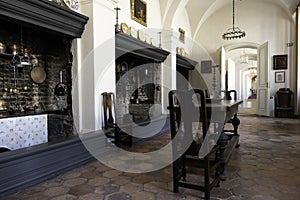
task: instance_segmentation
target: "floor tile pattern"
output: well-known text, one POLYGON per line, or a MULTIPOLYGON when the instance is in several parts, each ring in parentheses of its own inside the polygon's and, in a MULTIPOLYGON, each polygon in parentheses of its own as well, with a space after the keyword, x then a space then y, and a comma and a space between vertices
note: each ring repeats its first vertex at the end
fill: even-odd
MULTIPOLYGON (((220 187, 212 189, 211 199, 218 200, 300 200, 300 119, 258 117, 254 115, 240 114, 241 124, 239 128, 241 146, 234 151, 227 167, 227 180, 221 183, 220 187)), ((25 199, 36 200, 130 200, 167 200, 171 199, 178 200, 188 199, 190 200, 203 199, 204 194, 202 192, 193 190, 180 188, 179 193, 176 194, 172 192, 172 170, 170 166, 155 172, 141 174, 127 173, 108 168, 96 160, 86 165, 68 172, 60 175, 55 178, 28 188, 5 198, 5 200, 21 200, 25 199)), ((155 149, 166 144, 169 139, 169 133, 152 140, 133 146, 136 150, 141 152, 155 149)), ((194 181, 201 181, 198 176, 193 176, 189 177, 194 181)))

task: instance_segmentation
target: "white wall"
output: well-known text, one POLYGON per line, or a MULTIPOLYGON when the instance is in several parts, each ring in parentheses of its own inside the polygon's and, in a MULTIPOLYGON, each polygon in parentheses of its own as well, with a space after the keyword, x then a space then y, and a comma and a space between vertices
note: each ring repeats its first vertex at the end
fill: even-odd
MULTIPOLYGON (((119 24, 124 22, 129 26, 133 26, 138 29, 146 29, 144 26, 131 19, 130 10, 130 0, 120 0, 119 2, 116 0, 89 0, 85 1, 80 1, 80 12, 90 18, 81 39, 77 41, 76 48, 79 49, 78 54, 76 54, 78 61, 78 68, 73 70, 75 81, 73 92, 73 97, 74 101, 73 106, 74 118, 77 131, 82 132, 86 132, 101 129, 102 127, 102 117, 103 113, 101 111, 102 107, 101 96, 102 92, 115 92, 115 34, 114 26, 116 23, 116 13, 114 8, 118 7, 122 8, 119 12, 119 24)), ((147 30, 152 29, 149 33, 153 33, 153 37, 157 37, 157 29, 161 29, 161 20, 160 9, 158 0, 146 0, 148 9, 148 25, 147 30)))
MULTIPOLYGON (((175 47, 183 47, 187 53, 188 53, 190 58, 198 62, 198 64, 193 72, 190 73, 190 78, 192 87, 195 88, 208 89, 211 94, 212 90, 212 87, 213 73, 206 74, 202 74, 200 68, 201 70, 201 61, 206 60, 212 60, 212 59, 208 54, 204 48, 200 44, 193 40, 193 37, 191 33, 190 21, 189 16, 186 10, 187 9, 179 9, 180 13, 175 13, 175 15, 173 19, 172 28, 172 29, 174 33, 174 37, 176 38, 174 44, 175 47), (181 28, 185 30, 185 37, 186 41, 184 44, 178 41, 179 33, 179 28, 181 28)), ((219 70, 217 70, 217 78, 219 81, 220 75, 219 70)), ((215 65, 214 61, 212 65, 215 65)), ((220 85, 220 83, 217 84, 220 85)))
POLYGON ((102 125, 101 120, 101 115, 100 111, 102 105, 100 101, 101 93, 105 91, 114 92, 115 90, 115 74, 114 70, 115 50, 114 34, 115 14, 114 6, 116 6, 113 0, 89 0, 81 3, 81 12, 90 18, 80 41, 81 47, 81 60, 78 65, 78 105, 73 105, 73 107, 78 106, 78 116, 79 120, 78 129, 79 132, 86 132, 100 129, 102 125), (102 20, 104 15, 106 20, 102 20))
POLYGON ((187 14, 185 9, 183 9, 182 12, 175 15, 173 20, 172 27, 171 27, 173 31, 175 39, 174 41, 174 45, 177 47, 181 47, 185 49, 186 53, 187 52, 190 56, 191 54, 193 43, 191 33, 191 31, 188 14, 187 14), (183 29, 185 32, 185 42, 183 43, 179 41, 179 28, 183 29))
POLYGON ((119 12, 119 23, 126 23, 129 27, 132 26, 136 28, 138 30, 142 30, 153 38, 156 39, 156 43, 158 44, 158 32, 161 31, 162 24, 161 23, 160 5, 159 0, 144 0, 147 4, 147 12, 148 10, 147 19, 147 27, 142 25, 134 20, 131 19, 131 5, 130 0, 119 0, 119 3, 116 5, 121 9, 119 12))
POLYGON ((83 88, 94 88, 93 79, 90 78, 90 81, 86 81, 92 76, 93 72, 93 62, 91 59, 87 60, 83 63, 83 61, 89 54, 94 48, 93 41, 88 39, 94 37, 93 28, 94 19, 93 18, 93 1, 88 1, 83 4, 80 4, 80 9, 83 14, 89 17, 89 20, 86 26, 81 39, 78 42, 78 62, 77 60, 78 67, 73 79, 73 91, 78 91, 78 97, 74 96, 77 93, 73 93, 73 108, 75 125, 78 132, 81 132, 86 129, 93 129, 94 125, 94 118, 93 113, 95 109, 94 100, 91 98, 87 100, 86 96, 94 96, 94 92, 93 89, 89 90, 83 88))
MULTIPOLYGON (((295 21, 289 12, 276 4, 274 4, 270 1, 250 0, 252 1, 236 1, 235 16, 236 21, 235 25, 246 31, 246 37, 242 39, 232 40, 226 41, 221 38, 221 36, 226 30, 232 26, 232 5, 230 4, 220 9, 206 20, 201 27, 196 37, 196 39, 207 51, 216 63, 220 63, 220 59, 219 50, 221 45, 226 45, 243 42, 249 42, 262 44, 266 41, 270 42, 270 56, 271 69, 272 69, 272 56, 276 54, 288 54, 289 58, 289 68, 292 72, 295 67, 295 47, 287 47, 286 43, 291 42, 295 42, 295 21)), ((277 89, 286 85, 294 90, 295 90, 295 81, 283 85, 274 83, 275 70, 271 70, 270 73, 270 82, 272 86, 270 89, 271 95, 275 93, 277 89)), ((287 72, 287 81, 292 80, 290 76, 291 74, 287 72)))
POLYGON ((227 67, 228 73, 228 90, 236 90, 236 66, 235 62, 231 59, 229 57, 228 62, 228 69, 227 67))

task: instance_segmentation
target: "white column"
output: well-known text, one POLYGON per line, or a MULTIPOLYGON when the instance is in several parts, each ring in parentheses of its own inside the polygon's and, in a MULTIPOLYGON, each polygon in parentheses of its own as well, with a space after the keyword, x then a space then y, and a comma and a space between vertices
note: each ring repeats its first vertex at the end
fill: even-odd
POLYGON ((163 84, 162 91, 162 112, 163 114, 167 114, 168 112, 167 108, 168 104, 168 94, 170 90, 172 90, 176 89, 176 47, 174 44, 175 39, 174 34, 172 30, 162 30, 162 48, 165 49, 170 52, 170 54, 164 62, 162 66, 162 86, 163 84))

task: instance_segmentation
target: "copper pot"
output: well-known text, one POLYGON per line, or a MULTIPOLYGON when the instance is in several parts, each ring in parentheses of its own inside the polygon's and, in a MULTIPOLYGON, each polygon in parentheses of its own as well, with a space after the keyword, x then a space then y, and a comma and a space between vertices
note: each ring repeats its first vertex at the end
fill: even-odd
POLYGON ((5 53, 6 49, 6 48, 5 44, 0 42, 0 53, 5 53))

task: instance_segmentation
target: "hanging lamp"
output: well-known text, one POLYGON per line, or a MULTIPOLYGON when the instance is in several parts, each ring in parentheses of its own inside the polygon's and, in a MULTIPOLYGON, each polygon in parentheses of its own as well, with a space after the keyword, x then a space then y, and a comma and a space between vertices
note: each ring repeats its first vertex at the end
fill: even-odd
POLYGON ((248 61, 249 59, 245 51, 245 48, 240 56, 241 61, 239 62, 242 64, 248 64, 248 61))
POLYGON ((239 39, 245 37, 246 35, 245 31, 241 30, 239 27, 235 27, 235 0, 233 0, 233 24, 232 28, 229 28, 222 36, 222 37, 224 40, 239 39))

